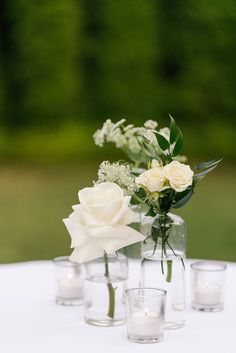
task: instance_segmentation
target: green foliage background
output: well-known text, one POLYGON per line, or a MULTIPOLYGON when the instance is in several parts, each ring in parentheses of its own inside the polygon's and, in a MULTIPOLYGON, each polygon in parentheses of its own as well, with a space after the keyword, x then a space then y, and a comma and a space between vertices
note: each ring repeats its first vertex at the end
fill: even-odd
POLYGON ((115 119, 126 117, 129 121, 140 122, 147 118, 157 119, 161 124, 166 125, 168 113, 172 114, 188 133, 188 151, 196 156, 203 153, 208 154, 226 155, 230 158, 235 158, 234 137, 236 103, 235 99, 236 83, 234 72, 235 44, 236 4, 233 0, 219 1, 201 0, 197 1, 153 0, 120 1, 98 0, 51 0, 38 2, 27 0, 2 0, 0 7, 0 48, 0 118, 1 134, 0 153, 3 158, 46 159, 71 159, 82 158, 83 154, 75 155, 74 150, 80 150, 82 144, 71 139, 70 143, 65 141, 62 131, 77 130, 80 136, 86 130, 88 134, 106 118, 111 117, 115 119), (43 149, 37 149, 37 143, 43 139, 43 149), (62 145, 65 144, 65 152, 61 154, 62 145), (201 136, 201 146, 199 146, 199 136, 201 136))
POLYGON ((184 153, 192 157, 193 162, 224 157, 224 162, 213 174, 208 176, 191 202, 181 211, 188 224, 188 256, 236 260, 236 231, 234 211, 235 195, 235 168, 232 164, 236 158, 235 138, 236 88, 235 65, 236 43, 236 2, 232 0, 200 0, 196 1, 190 0, 49 0, 45 1, 19 0, 1 0, 0 5, 0 216, 0 262, 8 262, 52 257, 69 252, 69 236, 60 220, 71 212, 71 204, 78 202, 76 195, 79 188, 92 184, 99 162, 104 159, 116 160, 125 156, 109 146, 101 150, 93 144, 92 135, 107 117, 116 120, 123 118, 137 125, 148 119, 158 120, 161 128, 169 123, 168 112, 174 117, 184 134, 184 153))

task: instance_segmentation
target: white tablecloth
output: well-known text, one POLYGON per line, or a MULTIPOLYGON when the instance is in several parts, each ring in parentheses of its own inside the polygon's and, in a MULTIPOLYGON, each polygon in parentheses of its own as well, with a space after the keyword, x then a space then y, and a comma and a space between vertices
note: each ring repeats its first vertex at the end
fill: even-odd
MULTIPOLYGON (((186 326, 181 329, 165 332, 164 341, 160 343, 145 345, 129 342, 126 337, 126 326, 107 328, 93 327, 83 322, 83 308, 59 306, 54 303, 54 273, 53 264, 48 261, 37 261, 25 263, 5 265, 0 265, 0 353, 7 353, 101 353, 122 353, 144 352, 175 353, 214 353, 236 353, 236 264, 229 263, 227 271, 226 302, 224 311, 216 313, 206 313, 193 311, 190 307, 189 260, 187 264, 187 305, 186 326)), ((130 264, 131 279, 130 286, 137 285, 132 278, 137 278, 137 264, 133 260, 130 264), (136 272, 136 277, 131 274, 136 272)))

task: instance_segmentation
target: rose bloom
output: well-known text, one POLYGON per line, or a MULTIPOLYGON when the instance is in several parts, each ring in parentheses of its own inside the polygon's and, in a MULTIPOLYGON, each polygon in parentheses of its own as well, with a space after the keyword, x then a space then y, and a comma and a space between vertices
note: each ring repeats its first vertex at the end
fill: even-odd
POLYGON ((172 162, 163 167, 163 172, 171 187, 172 188, 177 192, 181 192, 185 190, 186 190, 187 187, 192 185, 193 179, 194 174, 189 165, 186 165, 181 163, 177 161, 172 161, 172 162))
POLYGON ((153 159, 151 163, 151 167, 154 168, 162 168, 163 167, 162 162, 160 162, 157 160, 153 159))
POLYGON ((152 192, 160 192, 166 188, 164 185, 166 180, 164 175, 163 172, 163 168, 159 167, 160 168, 152 168, 144 172, 138 177, 137 177, 135 181, 137 185, 144 187, 149 191, 152 192))
POLYGON ((74 250, 70 258, 71 261, 81 263, 95 259, 104 255, 104 251, 110 254, 128 245, 144 240, 144 236, 132 228, 127 225, 139 221, 139 215, 129 208, 131 196, 124 196, 123 190, 116 183, 104 182, 89 188, 85 188, 79 191, 79 196, 80 204, 73 206, 74 212, 67 218, 63 220, 72 239, 71 246, 74 250))

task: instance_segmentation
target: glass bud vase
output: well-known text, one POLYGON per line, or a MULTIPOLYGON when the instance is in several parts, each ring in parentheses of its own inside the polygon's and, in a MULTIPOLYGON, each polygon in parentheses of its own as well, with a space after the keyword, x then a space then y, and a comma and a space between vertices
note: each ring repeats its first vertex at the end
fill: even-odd
POLYGON ((167 293, 166 312, 165 329, 174 329, 183 327, 185 322, 185 269, 186 247, 186 230, 185 221, 180 217, 170 213, 165 214, 159 214, 155 217, 147 217, 143 220, 142 231, 146 238, 142 246, 142 262, 140 280, 140 285, 147 287, 155 287, 165 289, 167 293))
POLYGON ((125 290, 127 289, 128 273, 128 260, 126 256, 119 253, 108 255, 104 253, 104 257, 85 263, 85 269, 86 273, 85 277, 84 300, 84 306, 85 310, 84 315, 85 321, 90 324, 98 326, 116 326, 124 324, 126 318, 125 309, 125 290))

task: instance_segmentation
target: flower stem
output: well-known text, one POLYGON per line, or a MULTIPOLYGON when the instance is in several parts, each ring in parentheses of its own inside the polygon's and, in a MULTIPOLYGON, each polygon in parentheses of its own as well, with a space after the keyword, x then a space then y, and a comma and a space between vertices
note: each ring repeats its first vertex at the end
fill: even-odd
POLYGON ((172 276, 172 260, 167 260, 167 275, 166 280, 169 284, 171 282, 172 276))
POLYGON ((107 285, 109 296, 109 303, 107 315, 111 318, 114 319, 115 309, 115 288, 113 288, 110 278, 109 271, 108 261, 108 257, 106 252, 104 252, 105 271, 105 274, 103 274, 107 277, 108 283, 107 281, 107 285))
MULTIPOLYGON (((162 274, 164 275, 163 256, 164 254, 165 258, 167 254, 166 247, 167 244, 174 254, 175 255, 176 255, 174 251, 170 245, 168 241, 169 234, 170 228, 166 226, 167 220, 167 213, 163 213, 162 217, 162 228, 161 226, 162 234, 162 257, 161 264, 162 274)), ((167 271, 166 280, 169 284, 171 282, 172 276, 172 260, 167 260, 167 271)))

